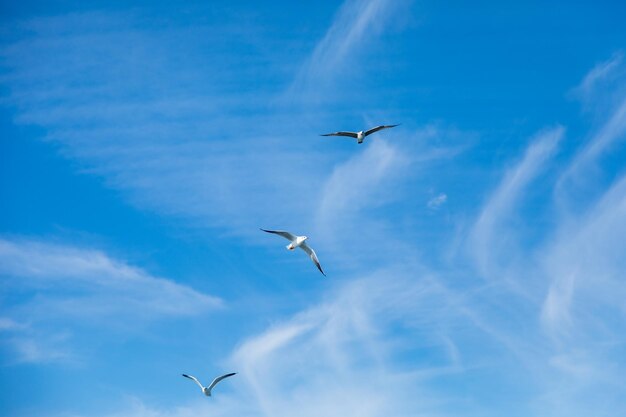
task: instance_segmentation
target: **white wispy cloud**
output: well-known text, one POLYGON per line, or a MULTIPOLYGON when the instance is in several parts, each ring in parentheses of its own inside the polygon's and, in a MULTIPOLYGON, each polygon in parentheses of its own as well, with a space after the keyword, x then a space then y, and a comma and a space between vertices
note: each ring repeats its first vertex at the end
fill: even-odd
POLYGON ((607 61, 596 66, 583 80, 575 90, 582 103, 588 106, 596 119, 600 121, 600 127, 594 130, 592 135, 577 152, 568 165, 561 173, 554 191, 561 204, 567 204, 576 194, 580 203, 593 204, 593 200, 599 197, 595 190, 601 189, 607 185, 607 177, 611 178, 615 173, 603 176, 603 161, 615 156, 625 154, 624 147, 626 136, 626 66, 623 61, 623 52, 615 54, 607 61))
POLYGON ((455 344, 457 336, 446 327, 469 321, 451 301, 451 295, 434 277, 412 275, 402 268, 375 272, 366 278, 354 280, 340 287, 326 300, 297 314, 291 318, 244 342, 234 353, 231 361, 242 369, 241 375, 262 410, 260 414, 278 416, 289 415, 297 408, 302 415, 342 415, 356 411, 359 415, 372 416, 409 413, 413 415, 446 415, 436 409, 441 400, 428 389, 425 382, 442 378, 460 371, 457 355, 450 355, 450 346, 455 344), (396 361, 398 357, 415 350, 422 350, 430 359, 405 369, 396 361), (406 332, 401 337, 391 329, 401 325, 406 332), (426 331, 435 327, 435 323, 446 323, 436 332, 426 331))
POLYGON ((32 331, 27 334, 19 334, 6 339, 4 343, 10 346, 11 353, 14 355, 13 363, 33 363, 74 362, 73 352, 67 345, 70 340, 72 335, 68 332, 53 333, 44 335, 32 331))
MULTIPOLYGON (((521 161, 513 168, 508 170, 502 181, 491 195, 481 211, 471 233, 470 242, 471 251, 482 274, 489 277, 492 273, 491 268, 499 264, 504 253, 517 253, 516 233, 514 228, 509 227, 516 213, 517 208, 524 192, 537 177, 557 148, 559 142, 564 134, 564 127, 557 127, 537 134, 532 140, 521 161)), ((498 269, 504 265, 499 265, 498 269)))
POLYGON ((349 264, 364 259, 372 259, 386 244, 393 245, 397 239, 397 235, 391 235, 389 240, 383 241, 376 238, 384 234, 391 224, 375 216, 376 208, 382 207, 399 196, 389 185, 397 181, 399 175, 406 171, 408 161, 395 147, 382 142, 376 142, 362 152, 352 157, 345 162, 336 166, 321 190, 319 201, 315 215, 316 235, 323 244, 327 252, 341 253, 342 264, 349 264), (346 254, 345 248, 353 248, 355 236, 359 236, 358 240, 363 244, 346 254))
POLYGON ((154 276, 143 270, 112 258, 101 251, 36 240, 0 238, 0 276, 5 294, 20 295, 19 301, 5 302, 4 330, 11 333, 12 346, 18 352, 20 360, 27 361, 64 358, 59 346, 72 336, 64 332, 51 334, 46 323, 59 321, 67 325, 71 323, 100 323, 104 326, 118 326, 117 321, 122 317, 124 323, 139 323, 165 317, 195 316, 218 308, 223 304, 219 298, 204 294, 170 280, 154 276))
POLYGON ((559 181, 559 190, 567 185, 575 187, 582 185, 588 185, 591 181, 588 175, 593 175, 594 165, 601 156, 607 153, 612 145, 619 140, 623 140, 626 135, 626 96, 612 112, 609 119, 603 126, 576 156, 570 164, 568 168, 563 172, 559 181))
POLYGON ((16 329, 24 327, 23 326, 23 325, 10 318, 4 317, 0 317, 0 331, 16 329))
POLYGON ((380 0, 347 0, 342 5, 325 35, 317 44, 310 57, 306 60, 289 89, 289 96, 305 96, 309 99, 314 98, 320 99, 320 93, 325 92, 327 87, 334 84, 339 76, 348 68, 352 74, 359 71, 359 66, 365 66, 369 64, 363 58, 368 47, 369 42, 382 32, 393 20, 393 16, 405 7, 407 2, 403 0, 398 1, 380 0))
POLYGON ((579 86, 574 89, 575 92, 584 99, 588 98, 595 94, 599 83, 601 83, 614 74, 622 64, 623 60, 623 52, 619 51, 612 56, 609 60, 600 63, 585 75, 579 86))
MULTIPOLYGON (((62 154, 75 161, 82 172, 99 175, 106 185, 122 191, 124 197, 136 207, 183 219, 194 226, 218 228, 227 233, 251 237, 261 224, 279 224, 285 227, 297 223, 306 229, 314 225, 302 219, 314 218, 320 191, 327 182, 327 173, 342 160, 322 149, 330 142, 319 140, 314 129, 305 134, 312 123, 310 115, 292 107, 267 105, 281 95, 279 88, 284 83, 275 81, 276 73, 282 73, 286 54, 276 47, 266 54, 241 56, 235 50, 266 42, 277 45, 277 39, 260 39, 261 30, 254 26, 216 27, 196 22, 188 25, 151 25, 134 13, 89 12, 33 19, 13 25, 21 35, 0 45, 0 56, 3 62, 2 79, 7 88, 3 101, 14 109, 16 123, 40 126, 45 130, 45 139, 59 145, 62 154), (233 43, 232 52, 215 49, 214 38, 226 32, 233 43), (258 82, 250 88, 250 72, 258 82), (220 58, 207 61, 205 56, 214 54, 220 58)), ((325 34, 308 56, 302 56, 300 72, 288 74, 286 83, 315 85, 315 79, 332 80, 343 65, 364 54, 377 36, 392 26, 394 20, 408 3, 383 0, 349 0, 342 4, 325 34)))
POLYGON ((432 198, 428 201, 427 205, 429 208, 434 210, 437 209, 447 201, 447 196, 445 193, 441 193, 436 196, 432 198))
MULTIPOLYGON (((528 392, 525 387, 532 385, 547 386, 562 378, 562 372, 572 372, 567 355, 560 356, 544 338, 529 312, 537 312, 539 306, 505 287, 482 287, 476 284, 462 291, 452 290, 443 283, 452 277, 433 275, 417 262, 374 272, 363 278, 353 278, 350 282, 336 286, 323 300, 247 340, 234 353, 230 363, 240 369, 246 398, 251 398, 258 406, 260 415, 283 416, 297 410, 304 415, 343 415, 351 410, 358 410, 359 415, 375 416, 390 415, 445 416, 461 413, 468 415, 498 415, 511 404, 506 400, 494 400, 492 392, 503 387, 507 390, 507 398, 515 397, 519 407, 511 414, 523 416, 534 410, 540 416, 569 415, 550 408, 548 412, 535 404, 546 404, 549 399, 528 392), (463 383, 467 378, 486 378, 490 383, 465 388, 466 397, 444 388, 451 384, 463 383)), ((575 376, 576 383, 588 387, 583 378, 592 376, 595 383, 601 380, 597 374, 586 372, 575 376)), ((561 392, 550 391, 562 399, 570 397, 561 392)))
POLYGON ((622 272, 626 266, 622 255, 626 249, 622 238, 626 230, 626 176, 622 176, 614 185, 610 187, 591 209, 574 220, 564 223, 549 247, 548 255, 545 261, 551 281, 549 290, 542 309, 542 320, 557 335, 567 334, 579 327, 574 325, 573 321, 582 321, 582 325, 598 325, 592 317, 585 318, 584 313, 579 310, 574 319, 571 310, 576 307, 573 300, 577 299, 583 311, 588 311, 601 300, 604 309, 614 309, 620 314, 626 313, 621 298, 626 292, 626 286, 621 281, 622 272))
MULTIPOLYGON (((534 140, 519 163, 508 172, 482 208, 471 233, 469 251, 476 261, 479 273, 493 277, 489 293, 508 304, 511 310, 505 315, 510 323, 519 313, 532 318, 519 320, 518 334, 514 334, 496 321, 492 310, 487 324, 506 338, 544 392, 531 400, 539 415, 613 415, 619 395, 625 389, 620 377, 624 371, 624 362, 618 359, 620 348, 625 343, 623 319, 625 312, 622 302, 626 289, 620 278, 624 269, 623 254, 626 250, 623 239, 625 219, 626 177, 620 167, 606 163, 600 158, 623 134, 623 102, 610 93, 602 107, 611 109, 605 123, 598 127, 587 142, 565 162, 553 162, 551 158, 563 134, 562 127, 545 132, 534 140), (540 174, 551 171, 550 175, 543 175, 540 188, 543 192, 528 192, 540 174), (533 239, 522 238, 530 229, 537 229, 533 239), (529 340, 532 345, 519 350, 529 340), (596 179, 605 176, 604 182, 596 179)), ((588 94, 598 94, 596 83, 605 82, 609 71, 615 71, 620 63, 619 59, 592 71, 587 78, 588 94)))
POLYGON ((408 162, 398 151, 395 147, 384 142, 376 142, 362 152, 354 156, 342 164, 335 167, 323 188, 318 215, 324 218, 331 212, 333 216, 341 212, 352 214, 372 205, 379 205, 384 203, 384 188, 380 186, 387 179, 404 171, 408 162))
POLYGON ((50 304, 57 307, 48 313, 59 312, 88 316, 92 314, 117 314, 135 310, 134 314, 139 316, 180 315, 196 314, 202 309, 219 307, 222 303, 217 297, 209 296, 169 280, 153 276, 142 270, 111 258, 101 251, 30 240, 14 240, 0 239, 0 274, 4 277, 5 287, 21 290, 35 289, 40 290, 79 290, 82 294, 77 297, 63 297, 55 301, 49 300, 50 304), (117 303, 107 302, 107 298, 116 299, 117 303), (94 304, 94 299, 102 301, 94 304), (63 306, 68 307, 65 312, 63 306))
MULTIPOLYGON (((292 140, 297 120, 282 127, 288 116, 270 114, 265 106, 272 92, 263 88, 241 93, 250 89, 222 87, 246 83, 245 68, 255 67, 264 75, 272 70, 253 62, 247 65, 238 54, 222 54, 217 65, 203 61, 206 51, 202 47, 211 48, 211 41, 220 31, 233 32, 233 41, 243 44, 254 39, 254 34, 204 26, 155 28, 142 26, 133 15, 117 15, 105 13, 87 13, 27 21, 28 34, 13 43, 3 45, 1 52, 4 62, 3 80, 7 88, 6 101, 16 108, 15 122, 40 126, 46 131, 45 139, 60 145, 62 155, 77 161, 81 171, 100 175, 107 185, 123 191, 125 197, 138 207, 186 219, 195 225, 222 227, 228 231, 255 230, 259 222, 305 210, 316 197, 302 187, 297 171, 316 173, 328 165, 321 154, 312 150, 310 142, 292 140), (273 204, 283 195, 295 196, 279 204, 273 204)), ((315 189, 317 175, 311 175, 311 188, 315 189)))
POLYGON ((162 406, 160 407, 152 404, 135 396, 129 396, 121 403, 116 411, 105 413, 74 413, 48 414, 55 417, 140 417, 195 417, 199 415, 209 415, 219 417, 225 417, 234 415, 244 417, 255 417, 260 416, 257 410, 240 400, 231 397, 223 398, 226 396, 222 395, 211 398, 211 401, 206 401, 206 398, 202 398, 173 407, 162 406))
POLYGON ((558 339, 572 337, 584 328, 586 332, 596 331, 602 324, 590 319, 583 320, 584 312, 593 309, 600 298, 607 309, 623 310, 615 299, 617 294, 624 294, 626 290, 619 282, 618 276, 623 267, 620 253, 626 250, 620 239, 626 214, 624 207, 626 177, 622 166, 605 163, 606 158, 624 154, 624 148, 619 146, 626 136, 626 90, 622 87, 626 76, 626 68, 623 63, 623 54, 620 52, 591 70, 577 89, 583 96, 583 101, 591 96, 604 101, 600 107, 608 114, 600 125, 562 171, 555 186, 555 195, 559 219, 554 236, 548 239, 544 251, 548 253, 544 265, 550 280, 550 285, 542 307, 542 320, 550 335, 558 339))

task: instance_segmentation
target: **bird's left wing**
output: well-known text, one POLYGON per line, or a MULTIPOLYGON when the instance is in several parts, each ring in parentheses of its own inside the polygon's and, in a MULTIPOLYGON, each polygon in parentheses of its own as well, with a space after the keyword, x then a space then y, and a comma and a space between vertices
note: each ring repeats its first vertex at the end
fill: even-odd
POLYGON ((289 232, 283 231, 265 230, 267 229, 259 229, 265 232, 279 235, 291 241, 297 240, 296 239, 297 237, 291 233, 289 232))
POLYGON ((236 374, 237 373, 229 373, 215 378, 209 386, 208 389, 211 390, 215 387, 215 385, 224 379, 232 376, 236 374))
POLYGON ((356 132, 338 131, 339 132, 335 132, 326 134, 322 134, 321 136, 344 136, 348 137, 357 138, 358 136, 356 132))
POLYGON ((392 128, 398 126, 398 124, 394 124, 396 125, 383 125, 372 128, 368 130, 364 133, 364 136, 367 136, 378 131, 383 129, 392 128))
POLYGON ((321 265, 314 250, 305 243, 307 242, 303 242, 300 246, 300 248, 304 250, 310 257, 321 273, 325 276, 327 276, 326 275, 322 269, 321 265))
POLYGON ((182 374, 182 376, 192 380, 202 389, 204 389, 204 387, 196 377, 190 375, 184 374, 182 374))

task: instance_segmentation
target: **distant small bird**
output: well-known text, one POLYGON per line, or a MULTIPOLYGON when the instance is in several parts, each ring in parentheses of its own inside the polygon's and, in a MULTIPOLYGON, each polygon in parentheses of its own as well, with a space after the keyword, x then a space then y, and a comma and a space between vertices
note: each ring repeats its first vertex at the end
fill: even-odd
POLYGON ((306 236, 297 236, 285 231, 278 231, 266 230, 261 228, 261 230, 265 232, 279 235, 285 238, 290 241, 290 244, 286 246, 288 250, 293 250, 298 247, 302 249, 306 252, 322 274, 326 276, 322 268, 315 252, 312 248, 308 246, 305 241, 309 238, 306 236))
POLYGON ((236 375, 236 373, 229 373, 218 377, 213 380, 211 384, 207 387, 204 387, 196 377, 190 375, 184 374, 181 375, 194 381, 201 389, 205 396, 211 396, 211 391, 215 386, 218 383, 224 379, 230 377, 234 375, 236 375))
POLYGON ((398 126, 399 124, 393 125, 381 125, 370 129, 366 131, 353 132, 343 131, 334 132, 334 133, 323 134, 320 136, 343 136, 355 138, 357 139, 357 143, 359 144, 363 143, 365 137, 380 130, 391 128, 398 126))

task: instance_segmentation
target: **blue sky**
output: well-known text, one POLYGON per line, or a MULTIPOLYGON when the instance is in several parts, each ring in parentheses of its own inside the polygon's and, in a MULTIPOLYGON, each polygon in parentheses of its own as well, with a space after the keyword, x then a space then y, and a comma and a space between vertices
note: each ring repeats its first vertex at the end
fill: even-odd
POLYGON ((626 31, 624 2, 521 2, 517 4, 367 0, 336 2, 138 2, 4 2, 0 7, 0 383, 3 394, 0 414, 8 416, 100 417, 275 416, 585 416, 620 416, 626 414, 626 281, 626 31), (258 227, 289 230, 308 237, 329 277, 323 278, 304 254, 287 252, 281 239, 260 232, 258 227), (207 399, 179 373, 191 373, 205 381, 228 370, 239 372, 207 399), (368 138, 362 146, 349 139, 319 137, 322 132, 365 129, 383 123, 401 125, 368 138))

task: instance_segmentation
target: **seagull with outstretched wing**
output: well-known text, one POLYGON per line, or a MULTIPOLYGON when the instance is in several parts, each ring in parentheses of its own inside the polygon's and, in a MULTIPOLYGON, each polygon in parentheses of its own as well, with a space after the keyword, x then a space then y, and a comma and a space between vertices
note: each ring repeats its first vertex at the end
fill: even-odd
POLYGON ((315 252, 311 247, 307 245, 306 240, 309 238, 306 236, 296 236, 289 232, 283 231, 276 231, 263 229, 261 228, 262 231, 269 233, 275 234, 284 237, 291 242, 286 246, 288 250, 293 250, 298 247, 306 252, 322 274, 326 276, 323 270, 315 252))
POLYGON ((341 131, 325 134, 320 135, 322 136, 342 136, 356 138, 358 144, 361 144, 367 136, 380 130, 391 128, 398 126, 398 124, 393 125, 381 125, 370 129, 366 131, 353 132, 345 131, 341 131))
POLYGON ((211 384, 207 387, 204 387, 200 381, 195 377, 190 375, 184 374, 182 374, 182 376, 192 380, 193 381, 200 387, 205 396, 211 396, 211 391, 217 384, 218 383, 224 379, 232 376, 236 374, 237 373, 229 373, 218 377, 213 380, 211 384))

